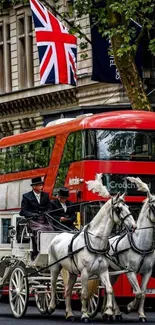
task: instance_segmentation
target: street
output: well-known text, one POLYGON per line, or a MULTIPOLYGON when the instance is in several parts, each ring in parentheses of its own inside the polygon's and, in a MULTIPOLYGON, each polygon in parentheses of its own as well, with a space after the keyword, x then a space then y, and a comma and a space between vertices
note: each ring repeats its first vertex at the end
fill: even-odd
MULTIPOLYGON (((38 325, 38 321, 40 325, 44 325, 46 319, 46 325, 50 324, 55 325, 61 324, 62 325, 67 324, 66 320, 65 319, 65 313, 64 309, 57 309, 54 313, 53 315, 49 316, 40 314, 36 307, 34 305, 30 305, 25 316, 21 321, 21 319, 17 319, 12 316, 9 305, 7 302, 0 302, 0 321, 1 325, 14 325, 18 323, 24 325, 26 324, 31 325, 38 325)), ((124 315, 123 313, 123 322, 110 322, 110 324, 114 324, 116 325, 121 323, 124 324, 131 324, 139 323, 139 321, 136 313, 132 313, 129 315, 124 315)), ((155 312, 146 312, 147 320, 147 325, 155 323, 155 312)), ((99 313, 94 319, 89 322, 90 325, 99 324, 103 324, 103 319, 102 321, 101 317, 99 313)), ((82 323, 80 319, 80 313, 81 312, 77 311, 75 312, 76 320, 73 324, 77 325, 78 324, 82 323)), ((106 324, 105 321, 104 324, 106 324)))

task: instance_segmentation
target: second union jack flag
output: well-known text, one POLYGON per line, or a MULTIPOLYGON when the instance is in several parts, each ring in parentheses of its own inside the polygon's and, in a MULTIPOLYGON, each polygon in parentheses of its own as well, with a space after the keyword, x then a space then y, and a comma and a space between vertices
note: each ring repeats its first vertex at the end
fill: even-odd
POLYGON ((36 0, 30 0, 30 3, 34 22, 36 37, 39 55, 40 65, 40 74, 41 84, 47 84, 51 83, 56 84, 70 84, 76 86, 76 80, 77 82, 76 73, 77 47, 77 37, 73 35, 69 34, 68 29, 50 12, 46 8, 43 4, 36 0))

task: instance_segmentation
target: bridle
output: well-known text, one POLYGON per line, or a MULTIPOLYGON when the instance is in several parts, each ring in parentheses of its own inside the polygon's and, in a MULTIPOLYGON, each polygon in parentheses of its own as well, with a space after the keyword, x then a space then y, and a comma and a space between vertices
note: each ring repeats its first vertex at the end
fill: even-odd
MULTIPOLYGON (((134 240, 133 239, 132 233, 127 233, 129 241, 130 244, 132 249, 138 253, 144 256, 145 258, 145 255, 152 253, 154 250, 154 244, 152 240, 152 247, 151 245, 150 249, 144 250, 139 249, 135 244, 134 240)), ((155 217, 155 207, 150 201, 149 206, 149 208, 153 213, 155 217)), ((153 226, 144 227, 140 228, 137 228, 137 230, 148 229, 152 229, 150 228, 154 229, 155 228, 154 224, 153 226)), ((152 224, 155 223, 155 221, 153 222, 150 217, 149 219, 152 224)))
MULTIPOLYGON (((132 216, 131 212, 122 217, 121 218, 121 214, 122 208, 114 205, 118 204, 118 202, 114 202, 112 197, 112 215, 111 217, 114 221, 114 214, 115 212, 118 218, 121 222, 121 226, 123 224, 126 219, 130 216, 132 216)), ((124 201, 122 200, 120 200, 119 203, 122 202, 120 203, 124 204, 124 201)), ((127 225, 124 226, 127 227, 127 225)))
MULTIPOLYGON (((87 230, 89 230, 89 224, 85 227, 84 232, 84 237, 86 246, 89 251, 93 253, 100 254, 106 254, 109 250, 109 240, 107 243, 107 247, 103 249, 101 249, 93 248, 90 242, 89 235, 94 235, 87 230)), ((124 217, 121 217, 121 214, 122 208, 115 205, 119 203, 118 202, 114 202, 112 197, 111 203, 112 201, 112 212, 111 219, 115 220, 114 219, 114 213, 116 213, 120 221, 121 219, 121 224, 124 223, 124 219, 125 220, 131 215, 133 214, 129 213, 124 217)), ((124 203, 124 201, 122 200, 118 201, 124 203)), ((128 228, 126 224, 125 227, 127 227, 128 228)), ((130 231, 129 228, 128 231, 130 231)))
MULTIPOLYGON (((155 218, 155 205, 150 202, 149 204, 150 208, 150 212, 151 210, 155 218)), ((155 219, 153 222, 150 217, 149 219, 151 223, 155 223, 155 219)), ((154 226, 153 227, 154 229, 154 226)))

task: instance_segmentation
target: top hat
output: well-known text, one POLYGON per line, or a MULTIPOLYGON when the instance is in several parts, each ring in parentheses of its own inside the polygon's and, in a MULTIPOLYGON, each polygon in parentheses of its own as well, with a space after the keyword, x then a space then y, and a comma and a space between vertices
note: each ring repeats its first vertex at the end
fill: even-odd
POLYGON ((32 182, 30 185, 32 186, 42 184, 45 182, 40 178, 42 177, 36 177, 31 180, 32 182))
POLYGON ((69 189, 65 187, 61 187, 59 191, 59 196, 62 197, 66 198, 69 197, 69 189))

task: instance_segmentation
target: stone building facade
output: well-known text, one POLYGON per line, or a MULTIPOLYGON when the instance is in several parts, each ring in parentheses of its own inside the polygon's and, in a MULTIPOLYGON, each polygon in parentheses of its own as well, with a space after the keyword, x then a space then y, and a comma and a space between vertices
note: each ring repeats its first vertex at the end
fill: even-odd
MULTIPOLYGON (((78 50, 78 84, 76 88, 68 85, 40 85, 39 66, 39 60, 31 12, 29 5, 17 5, 4 10, 0 14, 0 137, 6 136, 41 127, 46 124, 46 116, 51 121, 57 112, 64 116, 64 112, 70 112, 75 111, 82 107, 101 107, 105 105, 114 105, 128 102, 121 85, 115 84, 108 84, 95 82, 91 80, 92 68, 92 52, 91 45, 88 43, 87 55, 87 59, 82 59, 80 48, 78 50)), ((91 39, 89 23, 89 16, 80 20, 80 24, 87 37, 91 39)), ((66 0, 62 0, 63 10, 67 10, 68 3, 66 0)))

